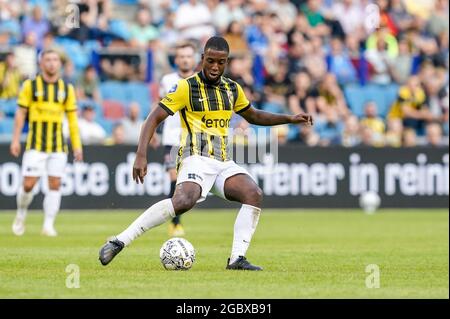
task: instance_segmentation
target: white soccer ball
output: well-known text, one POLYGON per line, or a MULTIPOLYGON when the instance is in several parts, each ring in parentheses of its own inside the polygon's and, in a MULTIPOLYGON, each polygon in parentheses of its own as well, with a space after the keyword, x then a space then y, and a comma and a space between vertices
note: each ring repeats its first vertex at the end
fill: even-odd
POLYGON ((191 268, 195 260, 195 250, 193 246, 190 242, 183 238, 179 238, 175 237, 168 240, 163 244, 160 250, 160 258, 161 262, 165 269, 170 270, 187 270, 191 268))
POLYGON ((375 213, 378 208, 379 208, 381 201, 380 197, 377 192, 373 191, 369 191, 365 192, 360 195, 359 202, 360 206, 366 213, 371 214, 375 213))

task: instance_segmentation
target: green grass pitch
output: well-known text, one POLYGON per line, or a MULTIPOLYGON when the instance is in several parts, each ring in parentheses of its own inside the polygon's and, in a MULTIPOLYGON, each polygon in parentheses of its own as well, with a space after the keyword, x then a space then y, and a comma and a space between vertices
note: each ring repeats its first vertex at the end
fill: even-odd
POLYGON ((196 248, 198 258, 190 271, 165 271, 159 261, 159 248, 168 237, 166 224, 148 232, 119 254, 109 266, 103 268, 98 260, 98 250, 109 235, 118 233, 139 215, 140 211, 61 212, 55 224, 60 237, 48 238, 39 235, 43 216, 35 211, 28 216, 26 234, 22 237, 13 236, 10 229, 14 215, 12 211, 0 213, 0 298, 449 298, 449 213, 444 210, 382 210, 374 215, 366 215, 358 210, 273 210, 265 209, 247 255, 251 262, 264 267, 264 272, 237 272, 224 270, 231 245, 236 211, 219 210, 215 211, 195 210, 182 217, 187 233, 186 237, 196 248), (75 263, 80 269, 80 288, 66 288, 66 266, 75 263), (380 288, 366 288, 366 267, 371 264, 379 265, 380 272, 380 288))

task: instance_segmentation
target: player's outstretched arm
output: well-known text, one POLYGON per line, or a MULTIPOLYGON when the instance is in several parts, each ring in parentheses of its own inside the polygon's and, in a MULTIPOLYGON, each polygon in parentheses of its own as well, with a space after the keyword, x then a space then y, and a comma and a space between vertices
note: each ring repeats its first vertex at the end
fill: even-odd
POLYGON ((145 176, 147 172, 147 149, 151 139, 153 136, 155 131, 159 124, 167 118, 169 114, 161 107, 154 107, 152 111, 149 115, 144 122, 142 126, 138 143, 138 147, 135 160, 133 167, 133 179, 138 183, 143 183, 145 176))
POLYGON ((293 115, 287 114, 277 114, 259 110, 251 106, 244 111, 239 113, 242 117, 246 119, 250 124, 265 126, 270 126, 284 124, 300 124, 313 125, 313 119, 311 115, 302 113, 297 114, 293 115))
POLYGON ((10 147, 10 152, 14 157, 18 157, 20 155, 21 151, 20 137, 25 121, 27 113, 27 109, 20 107, 18 107, 16 112, 15 115, 14 124, 13 135, 10 147))

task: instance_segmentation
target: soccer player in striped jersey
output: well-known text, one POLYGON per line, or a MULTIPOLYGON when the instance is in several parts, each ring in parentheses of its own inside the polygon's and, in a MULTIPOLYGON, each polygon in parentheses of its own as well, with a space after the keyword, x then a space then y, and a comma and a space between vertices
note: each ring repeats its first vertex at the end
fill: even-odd
POLYGON ((188 78, 180 80, 159 103, 159 107, 154 108, 143 124, 133 169, 133 178, 138 183, 143 183, 147 170, 147 148, 157 126, 169 116, 179 112, 182 120, 182 137, 178 155, 178 174, 175 192, 171 199, 162 200, 149 208, 121 233, 111 239, 100 249, 99 256, 101 264, 106 265, 126 246, 146 231, 192 209, 196 203, 205 200, 210 190, 217 195, 225 199, 238 202, 242 204, 235 222, 233 242, 230 256, 225 269, 258 271, 263 268, 251 264, 245 256, 260 217, 262 200, 262 191, 246 170, 235 163, 231 157, 228 140, 229 123, 233 112, 239 114, 251 124, 267 126, 291 123, 313 125, 313 118, 307 114, 275 114, 259 110, 252 106, 239 84, 222 76, 228 62, 229 46, 223 37, 212 37, 206 43, 202 57, 202 71, 188 78))
POLYGON ((42 72, 33 79, 29 79, 24 82, 17 101, 18 107, 15 116, 14 128, 10 151, 15 158, 21 154, 20 136, 27 116, 28 115, 29 130, 26 141, 26 145, 22 161, 22 169, 23 183, 17 191, 17 213, 12 228, 14 234, 20 236, 25 233, 25 221, 28 207, 33 199, 33 188, 44 173, 48 176, 48 190, 45 195, 43 205, 45 215, 42 234, 48 236, 58 236, 54 226, 54 222, 60 208, 61 196, 60 185, 67 161, 68 148, 63 136, 62 127, 65 114, 69 122, 70 138, 75 161, 82 161, 83 156, 77 121, 77 108, 74 87, 59 77, 62 64, 59 52, 50 48, 41 52, 39 59, 39 65, 42 72))

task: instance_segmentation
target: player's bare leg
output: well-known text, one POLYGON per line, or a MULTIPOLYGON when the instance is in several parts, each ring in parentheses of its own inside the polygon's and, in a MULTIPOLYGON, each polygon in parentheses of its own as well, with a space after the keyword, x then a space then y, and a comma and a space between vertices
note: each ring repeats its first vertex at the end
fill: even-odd
POLYGON ((54 227, 54 222, 58 213, 60 209, 61 199, 61 193, 60 189, 61 183, 61 178, 54 176, 48 176, 48 182, 49 190, 45 195, 43 203, 44 213, 44 222, 42 230, 42 235, 53 237, 57 236, 57 233, 54 227))
POLYGON ((17 206, 17 211, 15 219, 12 226, 12 230, 15 235, 20 236, 24 235, 25 229, 25 222, 28 208, 32 201, 33 197, 33 189, 35 185, 38 181, 40 177, 29 176, 25 176, 23 180, 23 184, 18 190, 16 198, 17 206))
POLYGON ((262 191, 254 181, 247 174, 239 174, 230 177, 225 181, 224 192, 227 199, 234 201, 240 202, 242 206, 237 216, 234 227, 234 233, 232 251, 226 268, 234 270, 262 270, 261 267, 250 264, 245 257, 253 235, 256 229, 261 211, 261 206, 263 195, 262 191))
POLYGON ((201 196, 201 188, 198 184, 191 182, 184 182, 176 186, 174 196, 170 199, 166 199, 154 204, 136 219, 128 228, 118 235, 110 239, 101 249, 99 253, 99 259, 102 265, 107 265, 124 247, 129 245, 134 240, 148 230, 164 223, 168 220, 176 216, 180 215, 194 207, 197 201, 201 196))

